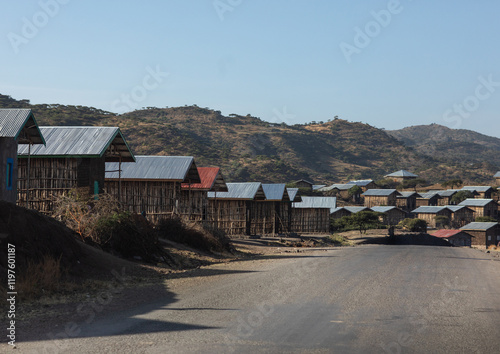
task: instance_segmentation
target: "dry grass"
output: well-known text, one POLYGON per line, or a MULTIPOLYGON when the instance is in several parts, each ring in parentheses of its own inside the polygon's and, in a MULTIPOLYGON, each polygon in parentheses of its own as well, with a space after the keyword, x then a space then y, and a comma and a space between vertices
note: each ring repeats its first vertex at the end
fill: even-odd
POLYGON ((23 273, 18 280, 16 284, 17 291, 21 299, 28 299, 42 295, 46 295, 58 290, 61 286, 63 274, 64 272, 61 267, 61 257, 57 258, 57 259, 49 255, 45 255, 41 262, 37 263, 33 262, 29 262, 23 273))

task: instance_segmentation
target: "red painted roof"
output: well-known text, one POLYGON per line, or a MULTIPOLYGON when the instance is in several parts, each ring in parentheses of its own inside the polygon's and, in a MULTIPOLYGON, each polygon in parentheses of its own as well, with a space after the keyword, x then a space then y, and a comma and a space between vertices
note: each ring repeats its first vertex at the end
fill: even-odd
POLYGON ((432 236, 442 238, 448 238, 457 234, 461 232, 463 232, 463 230, 455 230, 449 229, 451 230, 445 229, 440 229, 442 230, 438 230, 431 234, 432 236))
POLYGON ((197 167, 199 176, 200 174, 201 183, 197 183, 191 184, 191 186, 187 183, 182 183, 182 189, 187 189, 191 188, 193 190, 211 190, 214 185, 217 177, 219 173, 220 169, 219 167, 197 167))

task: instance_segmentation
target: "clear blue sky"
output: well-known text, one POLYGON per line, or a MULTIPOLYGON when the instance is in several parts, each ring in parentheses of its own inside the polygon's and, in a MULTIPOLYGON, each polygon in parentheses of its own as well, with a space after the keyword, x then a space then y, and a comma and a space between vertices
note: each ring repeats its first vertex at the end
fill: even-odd
POLYGON ((380 128, 396 129, 412 125, 436 123, 456 128, 471 129, 500 138, 500 2, 491 0, 473 2, 468 0, 445 1, 415 0, 388 1, 278 0, 173 0, 140 1, 48 0, 24 1, 2 1, 0 28, 0 93, 19 99, 29 99, 34 103, 55 103, 92 106, 119 113, 147 106, 168 107, 194 104, 219 110, 224 114, 251 114, 268 121, 294 123, 329 120, 336 115, 347 120, 364 122, 380 128))

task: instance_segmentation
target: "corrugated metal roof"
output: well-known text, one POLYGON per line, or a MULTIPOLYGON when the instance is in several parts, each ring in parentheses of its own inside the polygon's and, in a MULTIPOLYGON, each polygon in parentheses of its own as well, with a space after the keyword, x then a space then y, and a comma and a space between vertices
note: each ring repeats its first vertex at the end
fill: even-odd
POLYGON ((401 170, 387 175, 384 177, 417 177, 419 176, 405 170, 401 170))
POLYGON ((346 206, 342 208, 352 213, 357 213, 363 211, 371 211, 371 209, 366 207, 358 206, 346 206))
POLYGON ((295 208, 329 208, 332 213, 336 207, 336 197, 310 197, 302 196, 302 202, 295 202, 291 205, 295 208))
POLYGON ((472 222, 462 227, 461 230, 475 230, 484 231, 496 226, 499 223, 495 222, 472 222))
POLYGON ((441 198, 441 195, 437 192, 429 192, 425 193, 420 193, 421 197, 419 198, 430 199, 436 197, 437 197, 441 198))
MULTIPOLYGON (((467 206, 453 205, 447 205, 446 208, 447 208, 453 212, 454 213, 460 210, 465 208, 468 209, 467 206)), ((472 211, 471 208, 470 210, 472 211)))
MULTIPOLYGON (((121 180, 147 180, 184 182, 189 180, 196 183, 201 183, 201 181, 193 157, 185 156, 136 156, 136 163, 121 163, 121 180)), ((119 179, 119 162, 106 163, 106 179, 119 179)))
MULTIPOLYGON (((435 237, 444 238, 448 238, 456 235, 465 231, 462 230, 443 229, 441 229, 429 234, 435 237)), ((470 235, 469 235, 469 236, 473 237, 470 235)))
POLYGON ((366 196, 389 196, 394 193, 398 194, 396 195, 400 195, 400 194, 396 189, 370 189, 368 190, 361 195, 366 196))
POLYGON ((286 190, 286 185, 284 184, 262 184, 262 187, 264 191, 266 198, 266 200, 273 201, 290 201, 289 195, 288 194, 286 190))
MULTIPOLYGON (((39 127, 46 140, 46 146, 39 145, 31 147, 31 157, 47 157, 51 158, 56 157, 99 157, 106 156, 106 161, 118 161, 120 155, 123 162, 130 162, 135 161, 134 156, 127 144, 118 127, 58 127, 39 127)), ((24 144, 20 144, 18 148, 18 156, 25 157, 28 155, 28 145, 24 144)))
POLYGON ((403 211, 395 206, 373 206, 375 207, 371 207, 371 210, 375 212, 385 213, 390 211, 394 209, 400 210, 400 211, 404 213, 403 211))
POLYGON ((264 191, 260 182, 247 182, 245 183, 227 183, 228 192, 208 192, 208 198, 224 199, 245 200, 265 200, 265 196, 264 191))
POLYGON ((405 191, 407 192, 402 191, 404 192, 400 192, 400 196, 397 197, 402 198, 408 198, 413 196, 416 195, 416 197, 421 197, 421 195, 419 193, 415 192, 411 192, 405 191))
POLYGON ((481 192, 486 192, 493 189, 492 188, 491 186, 465 186, 460 190, 467 190, 481 192))
POLYGON ((299 202, 302 200, 300 195, 298 194, 299 188, 287 188, 287 192, 291 201, 295 202, 299 202))
POLYGON ((498 171, 494 176, 494 178, 500 178, 500 171, 498 171))
POLYGON ((412 213, 413 213, 432 214, 437 213, 445 209, 447 209, 447 207, 443 206, 422 206, 412 211, 412 213))
POLYGON ((0 109, 0 137, 8 137, 17 139, 19 143, 27 144, 31 142, 33 144, 46 144, 43 135, 40 131, 35 118, 31 110, 32 109, 0 109), (24 130, 25 134, 22 134, 24 130))
POLYGON ((470 198, 468 199, 467 199, 458 204, 458 205, 463 206, 485 206, 490 203, 495 201, 492 200, 494 199, 482 199, 470 198))
POLYGON ((354 184, 333 184, 329 186, 328 186, 318 189, 318 191, 330 191, 334 189, 338 189, 340 191, 348 190, 354 186, 356 185, 354 184))
POLYGON ((436 192, 442 197, 451 197, 455 194, 459 192, 459 190, 444 190, 436 192))
POLYGON ((198 167, 197 169, 202 183, 191 183, 193 184, 186 183, 182 183, 181 188, 187 190, 199 190, 210 191, 227 192, 227 186, 223 178, 219 167, 198 167))
POLYGON ((347 184, 354 184, 361 187, 367 186, 369 184, 373 182, 374 181, 370 179, 368 180, 357 180, 351 181, 347 184))
POLYGON ((313 183, 311 182, 303 179, 299 179, 301 180, 298 180, 291 183, 299 183, 304 182, 311 185, 312 187, 313 183))
POLYGON ((326 186, 327 185, 313 185, 312 188, 312 190, 317 190, 326 186))

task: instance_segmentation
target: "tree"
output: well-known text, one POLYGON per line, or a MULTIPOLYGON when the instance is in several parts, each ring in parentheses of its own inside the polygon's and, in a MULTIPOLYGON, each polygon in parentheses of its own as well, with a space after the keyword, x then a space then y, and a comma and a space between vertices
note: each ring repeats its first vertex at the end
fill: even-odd
POLYGON ((498 222, 498 220, 493 217, 489 216, 480 216, 475 219, 476 222, 498 222))
POLYGON ((379 227, 381 224, 380 219, 381 213, 374 212, 370 211, 360 211, 362 212, 355 213, 349 216, 351 224, 359 229, 361 234, 366 233, 367 228, 376 228, 373 226, 379 227))
POLYGON ((421 219, 416 219, 406 218, 398 224, 398 226, 403 228, 412 232, 427 232, 427 223, 425 220, 421 219))
POLYGON ((455 186, 459 187, 459 186, 463 185, 463 181, 460 179, 450 179, 452 180, 448 180, 442 183, 441 182, 442 187, 446 188, 450 187, 448 188, 454 189, 455 186))
POLYGON ((459 204, 463 201, 469 198, 474 198, 474 194, 471 191, 465 190, 461 191, 460 191, 453 195, 453 196, 450 201, 450 204, 454 205, 458 205, 459 204))
POLYGON ((424 179, 420 178, 417 178, 413 179, 405 180, 401 183, 401 187, 404 189, 413 188, 416 192, 416 188, 419 186, 424 186, 428 184, 428 182, 424 179))
POLYGON ((398 183, 391 179, 387 178, 388 179, 382 179, 378 181, 376 181, 376 184, 379 188, 384 189, 394 189, 397 187, 398 183))
POLYGON ((358 201, 360 196, 363 192, 363 191, 359 186, 355 185, 348 190, 348 194, 349 198, 355 202, 357 202, 358 201))
POLYGON ((450 225, 450 220, 448 217, 441 215, 437 215, 436 217, 435 215, 436 227, 441 228, 443 228, 450 225))

